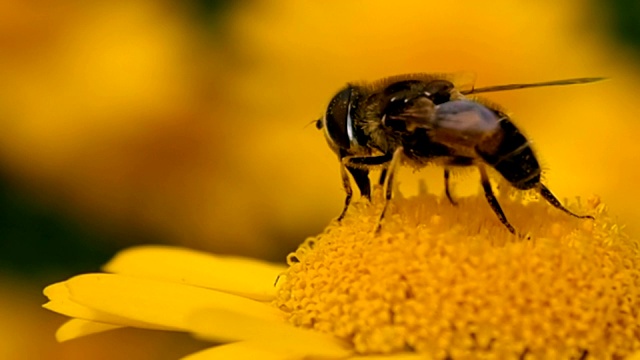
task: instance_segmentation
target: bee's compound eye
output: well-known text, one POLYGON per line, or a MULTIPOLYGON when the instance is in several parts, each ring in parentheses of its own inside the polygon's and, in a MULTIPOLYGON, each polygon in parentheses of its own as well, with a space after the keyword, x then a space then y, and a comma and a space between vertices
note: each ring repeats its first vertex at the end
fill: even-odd
POLYGON ((352 116, 352 111, 355 92, 355 88, 350 85, 335 95, 328 106, 325 119, 326 132, 333 142, 341 148, 348 149, 354 136, 354 126, 352 116))

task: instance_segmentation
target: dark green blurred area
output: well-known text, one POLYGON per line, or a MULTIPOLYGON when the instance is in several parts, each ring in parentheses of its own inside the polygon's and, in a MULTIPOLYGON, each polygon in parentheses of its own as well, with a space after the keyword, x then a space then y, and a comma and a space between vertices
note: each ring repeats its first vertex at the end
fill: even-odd
POLYGON ((631 46, 638 52, 640 52, 640 0, 613 0, 611 1, 599 1, 599 6, 605 8, 610 15, 611 19, 609 24, 612 37, 618 41, 631 46))
MULTIPOLYGON (((113 234, 107 234, 51 207, 49 202, 43 202, 34 195, 18 189, 0 175, 0 273, 4 276, 23 279, 38 287, 83 272, 96 271, 125 244, 154 243, 162 243, 165 239, 133 233, 125 238, 112 239, 113 234)), ((640 0, 615 0, 611 1, 596 1, 594 8, 604 9, 610 18, 608 31, 613 42, 633 47, 640 58, 640 0)), ((222 30, 225 15, 237 4, 230 1, 212 0, 193 1, 193 23, 214 33, 222 30)), ((118 233, 127 233, 123 228, 118 233)))
POLYGON ((204 23, 208 25, 214 25, 223 23, 223 19, 226 14, 227 10, 231 8, 233 4, 239 3, 226 0, 201 0, 199 1, 193 1, 194 16, 200 19, 204 23))
POLYGON ((66 216, 56 210, 44 205, 36 198, 16 190, 6 179, 0 178, 0 243, 0 273, 5 276, 30 280, 40 285, 53 281, 60 280, 67 276, 77 273, 96 270, 118 250, 116 245, 95 230, 82 225, 75 219, 66 216))

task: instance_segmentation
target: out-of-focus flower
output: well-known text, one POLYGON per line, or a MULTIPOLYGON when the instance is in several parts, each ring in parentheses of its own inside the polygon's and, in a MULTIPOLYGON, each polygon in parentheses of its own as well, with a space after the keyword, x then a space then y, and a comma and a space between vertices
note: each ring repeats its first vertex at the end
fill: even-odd
MULTIPOLYGON (((548 171, 548 180, 560 196, 598 192, 634 230, 636 209, 626 200, 640 198, 640 171, 633 166, 638 149, 635 134, 640 133, 635 97, 640 83, 632 59, 599 34, 597 20, 589 17, 586 1, 553 2, 499 1, 489 6, 483 0, 451 3, 410 0, 325 2, 267 1, 242 2, 229 10, 214 38, 201 33, 184 7, 168 1, 137 0, 105 3, 60 1, 55 8, 11 0, 0 5, 0 116, 4 128, 0 136, 0 162, 15 181, 46 193, 68 211, 113 228, 139 228, 174 242, 221 251, 274 257, 312 229, 318 229, 339 211, 341 190, 336 160, 319 133, 304 125, 320 116, 333 93, 347 81, 370 80, 399 73, 476 71, 479 85, 548 80, 584 76, 609 76, 613 80, 596 85, 494 94, 489 97, 509 109, 520 126, 534 142, 548 171)), ((402 187, 408 188, 414 183, 401 174, 402 187)), ((441 182, 434 182, 431 192, 442 192, 441 182)), ((476 191, 476 182, 469 181, 468 192, 476 191)))
POLYGON ((182 249, 162 247, 142 247, 123 251, 104 268, 113 274, 86 274, 50 286, 44 291, 50 300, 46 308, 74 318, 61 327, 57 334, 59 341, 126 326, 190 332, 202 338, 226 344, 191 355, 189 359, 245 358, 312 359, 374 358, 382 354, 400 358, 445 358, 458 359, 482 356, 505 359, 527 357, 551 359, 579 358, 588 355, 597 358, 626 358, 640 351, 640 243, 622 234, 597 198, 568 205, 574 211, 593 214, 597 220, 578 220, 526 194, 502 191, 500 201, 515 227, 531 236, 528 241, 512 235, 499 223, 481 195, 462 200, 458 207, 430 194, 405 199, 397 196, 379 234, 374 233, 381 207, 356 203, 341 224, 332 223, 323 233, 308 240, 288 257, 289 268, 246 259, 217 257, 182 249))

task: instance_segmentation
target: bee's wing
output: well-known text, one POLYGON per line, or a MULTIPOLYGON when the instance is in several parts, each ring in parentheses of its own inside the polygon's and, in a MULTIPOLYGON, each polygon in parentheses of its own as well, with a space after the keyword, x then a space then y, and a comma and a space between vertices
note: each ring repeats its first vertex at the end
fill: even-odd
POLYGON ((462 93, 462 92, 471 90, 474 88, 476 80, 476 74, 473 72, 468 72, 459 72, 446 74, 442 74, 443 78, 452 82, 458 90, 462 93))
POLYGON ((436 131, 440 129, 455 132, 462 137, 468 137, 481 135, 495 131, 498 127, 499 119, 494 112, 478 102, 466 100, 457 100, 447 102, 437 106, 431 119, 432 128, 436 131))
MULTIPOLYGON (((455 72, 453 73, 421 73, 405 74, 387 77, 377 81, 372 82, 370 86, 375 89, 384 88, 394 83, 410 80, 418 80, 428 82, 435 80, 447 80, 454 84, 457 89, 462 92, 472 90, 474 86, 476 77, 475 73, 471 72, 455 72)), ((359 85, 369 86, 369 83, 363 83, 359 85)))
POLYGON ((426 129, 430 141, 436 143, 444 145, 453 149, 462 149, 473 152, 474 147, 485 139, 497 133, 500 126, 500 119, 492 111, 481 104, 473 101, 465 100, 454 100, 438 105, 431 113, 429 119, 418 122, 408 122, 407 129, 411 131, 410 125, 413 125, 413 129, 421 128, 426 129))
POLYGON ((460 92, 464 95, 480 93, 487 92, 494 92, 512 90, 536 87, 541 87, 558 86, 579 84, 583 84, 605 80, 607 78, 601 77, 592 77, 590 78, 580 78, 568 79, 544 82, 535 83, 515 84, 501 85, 491 86, 479 88, 475 88, 471 87, 470 89, 463 90, 460 92))
MULTIPOLYGON (((385 124, 400 132, 407 131, 412 132, 423 128, 428 134, 428 138, 431 142, 466 151, 473 151, 474 147, 485 139, 497 133, 501 119, 498 118, 494 112, 477 102, 466 100, 454 100, 429 108, 421 105, 419 101, 398 115, 392 116, 385 124)), ((425 104, 428 100, 424 98, 425 104)))

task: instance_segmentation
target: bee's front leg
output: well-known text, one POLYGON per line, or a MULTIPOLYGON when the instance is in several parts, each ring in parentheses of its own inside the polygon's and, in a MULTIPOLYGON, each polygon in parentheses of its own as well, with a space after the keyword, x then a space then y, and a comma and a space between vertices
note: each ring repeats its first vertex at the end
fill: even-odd
POLYGON ((379 233, 381 229, 381 223, 388 207, 388 204, 391 199, 393 187, 393 180, 395 172, 399 164, 402 157, 403 151, 403 147, 398 147, 392 155, 392 158, 387 169, 384 183, 385 197, 383 208, 379 218, 378 223, 375 230, 376 233, 379 233))
POLYGON ((341 175, 346 195, 344 208, 337 220, 341 221, 345 216, 352 199, 353 192, 348 174, 351 174, 362 196, 363 197, 370 201, 371 199, 371 188, 369 176, 369 171, 368 167, 384 165, 389 162, 391 157, 387 155, 383 155, 379 156, 371 156, 363 157, 345 156, 340 159, 341 163, 341 175))
MULTIPOLYGON (((337 220, 339 223, 343 219, 346 214, 352 198, 353 192, 350 182, 349 175, 348 177, 347 170, 348 168, 341 164, 340 168, 340 172, 343 184, 346 195, 343 209, 337 220)), ((367 176, 367 183, 368 181, 368 174, 367 176)))

